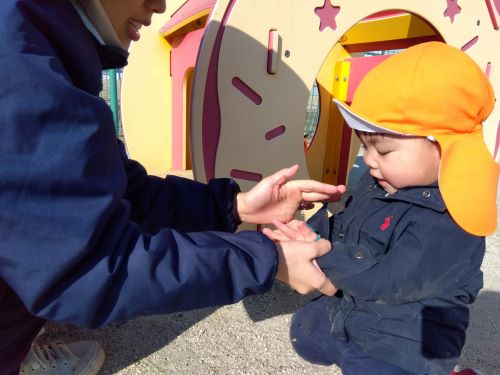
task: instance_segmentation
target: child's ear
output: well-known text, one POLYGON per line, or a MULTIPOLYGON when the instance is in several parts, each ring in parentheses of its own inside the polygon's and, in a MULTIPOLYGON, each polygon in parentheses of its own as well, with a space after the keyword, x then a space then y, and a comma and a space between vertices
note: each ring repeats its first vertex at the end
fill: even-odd
POLYGON ((432 148, 434 148, 437 152, 439 156, 440 159, 441 157, 441 148, 438 142, 427 139, 427 140, 430 144, 432 148))

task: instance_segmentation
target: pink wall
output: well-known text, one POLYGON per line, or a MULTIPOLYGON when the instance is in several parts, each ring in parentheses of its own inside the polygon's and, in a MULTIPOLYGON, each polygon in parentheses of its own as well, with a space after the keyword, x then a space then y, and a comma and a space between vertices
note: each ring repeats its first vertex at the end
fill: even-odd
POLYGON ((183 135, 184 120, 183 115, 186 104, 184 101, 184 84, 187 72, 195 66, 197 56, 199 48, 205 29, 203 28, 181 36, 176 37, 171 40, 172 48, 170 60, 172 81, 172 169, 177 170, 181 170, 184 168, 183 163, 183 157, 185 150, 183 135))

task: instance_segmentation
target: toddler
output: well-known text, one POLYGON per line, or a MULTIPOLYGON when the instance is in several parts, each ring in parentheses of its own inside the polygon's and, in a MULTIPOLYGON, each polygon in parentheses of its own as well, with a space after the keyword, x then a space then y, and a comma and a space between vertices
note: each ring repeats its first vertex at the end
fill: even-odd
POLYGON ((364 159, 369 171, 361 180, 358 188, 349 199, 343 212, 328 218, 325 206, 308 221, 317 233, 311 231, 304 223, 296 221, 286 225, 275 222, 276 231, 264 230, 270 238, 282 241, 288 239, 314 240, 317 234, 332 241, 332 251, 316 261, 338 289, 334 297, 322 295, 294 313, 290 333, 293 346, 299 355, 311 362, 326 365, 337 364, 346 375, 405 375, 414 374, 449 375, 460 356, 469 319, 468 305, 474 301, 483 284, 480 268, 485 250, 485 236, 494 232, 497 222, 496 195, 499 169, 483 141, 482 124, 494 107, 494 93, 488 79, 475 62, 460 50, 439 42, 430 42, 417 45, 387 59, 367 74, 358 87, 351 106, 335 101, 347 124, 355 130, 364 148, 364 159))

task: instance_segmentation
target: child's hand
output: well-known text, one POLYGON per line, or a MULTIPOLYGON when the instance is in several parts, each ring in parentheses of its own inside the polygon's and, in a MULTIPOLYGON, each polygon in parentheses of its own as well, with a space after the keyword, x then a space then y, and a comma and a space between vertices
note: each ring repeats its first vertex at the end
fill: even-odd
POLYGON ((293 220, 286 224, 284 224, 276 220, 273 220, 273 223, 277 229, 273 230, 265 228, 261 231, 272 240, 277 242, 288 241, 292 240, 305 241, 309 242, 318 240, 320 238, 318 234, 311 229, 305 222, 298 220, 293 220))

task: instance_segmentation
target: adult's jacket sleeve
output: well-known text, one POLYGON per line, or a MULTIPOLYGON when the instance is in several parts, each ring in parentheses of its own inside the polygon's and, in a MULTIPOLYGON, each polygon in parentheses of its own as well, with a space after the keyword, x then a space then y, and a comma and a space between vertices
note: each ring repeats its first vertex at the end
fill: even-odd
MULTIPOLYGON (((34 33, 32 42, 17 46, 14 40, 0 44, 0 169, 0 276, 18 295, 31 313, 42 318, 91 327, 144 314, 163 313, 233 303, 250 294, 264 292, 272 285, 276 271, 277 257, 274 244, 259 232, 226 233, 232 228, 230 209, 235 190, 233 183, 227 180, 205 185, 180 179, 152 180, 136 175, 139 165, 125 160, 115 136, 112 115, 104 101, 76 87, 55 51, 34 33), (218 229, 222 232, 199 232, 203 228, 218 229), (141 198, 141 194, 158 196, 152 200, 141 198), (149 214, 157 218, 148 222, 149 214)), ((11 33, 29 34, 29 26, 23 25, 11 33)))
MULTIPOLYGON (((415 218, 395 241, 389 252, 381 256, 370 239, 363 239, 358 243, 333 242, 331 252, 318 259, 318 264, 337 287, 347 292, 355 298, 387 304, 399 304, 435 298, 457 290, 465 284, 482 285, 482 280, 470 280, 468 269, 476 269, 480 266, 484 253, 484 240, 472 235, 464 235, 458 227, 451 227, 444 218, 443 225, 435 221, 431 223, 415 218), (471 258, 469 267, 464 267, 463 259, 471 258)), ((463 301, 473 301, 475 297, 467 292, 468 288, 463 288, 463 301)))
POLYGON ((166 179, 155 176, 147 175, 143 166, 133 160, 128 159, 124 151, 124 146, 120 142, 128 183, 124 198, 131 203, 131 219, 139 224, 145 233, 156 233, 159 229, 167 227, 183 231, 220 230, 235 231, 239 223, 234 214, 234 198, 240 190, 238 185, 231 179, 213 179, 207 185, 177 176, 167 176, 166 179))

